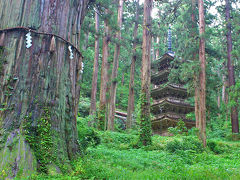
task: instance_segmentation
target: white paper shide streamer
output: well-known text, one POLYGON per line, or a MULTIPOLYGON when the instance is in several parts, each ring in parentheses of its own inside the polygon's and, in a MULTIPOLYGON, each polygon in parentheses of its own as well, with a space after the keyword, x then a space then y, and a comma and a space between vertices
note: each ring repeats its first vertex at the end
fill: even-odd
POLYGON ((82 75, 84 67, 84 63, 82 61, 81 63, 81 68, 80 72, 82 75))
POLYGON ((31 32, 28 32, 26 35, 26 48, 30 48, 32 45, 32 41, 31 32))
POLYGON ((72 49, 72 46, 68 46, 68 48, 70 55, 70 59, 73 59, 74 57, 72 49))

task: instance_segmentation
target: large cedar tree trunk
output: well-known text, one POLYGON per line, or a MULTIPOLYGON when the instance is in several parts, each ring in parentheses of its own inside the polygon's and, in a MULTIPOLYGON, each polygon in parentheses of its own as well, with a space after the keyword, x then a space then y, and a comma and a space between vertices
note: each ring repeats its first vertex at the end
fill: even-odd
POLYGON ((150 106, 150 78, 151 74, 150 70, 151 66, 151 59, 150 61, 151 55, 151 13, 153 1, 151 0, 145 0, 144 5, 144 12, 143 29, 143 33, 142 54, 142 60, 141 79, 141 83, 140 108, 140 142, 145 146, 151 144, 151 127, 150 106))
MULTIPOLYGON (((229 87, 233 86, 235 85, 235 81, 234 70, 231 60, 232 46, 231 26, 230 17, 230 4, 229 0, 225 0, 226 6, 225 10, 226 14, 227 32, 227 61, 228 75, 229 87)), ((239 133, 239 126, 238 115, 238 111, 237 106, 233 106, 232 108, 231 106, 231 117, 232 129, 232 133, 239 133)))
POLYGON ((95 50, 94 63, 92 79, 92 83, 91 98, 90 115, 94 115, 96 112, 96 100, 97 86, 98 72, 98 68, 99 52, 99 21, 99 17, 98 12, 96 9, 95 16, 95 29, 96 33, 95 38, 95 50))
MULTIPOLYGON (((72 47, 74 58, 70 59, 68 47, 70 44, 57 37, 32 32, 32 46, 26 49, 26 35, 28 32, 22 28, 12 30, 0 31, 0 36, 5 35, 0 59, 3 66, 0 73, 0 101, 1 105, 0 118, 0 173, 3 170, 8 173, 8 177, 25 176, 30 174, 37 170, 43 172, 48 172, 49 167, 58 171, 70 168, 64 168, 63 164, 67 167, 68 162, 80 151, 79 147, 76 123, 76 119, 80 88, 79 85, 82 56, 72 47)), ((0 0, 0 29, 12 28, 20 26, 33 29, 37 32, 51 33, 60 36, 78 47, 79 43, 80 28, 83 20, 88 1, 68 0, 57 0, 53 1, 47 0, 12 0, 10 1, 0 0)))
POLYGON ((199 34, 200 36, 199 53, 200 66, 199 81, 200 85, 199 90, 199 117, 198 115, 199 121, 200 137, 203 143, 203 146, 206 147, 206 71, 206 66, 205 47, 205 37, 204 39, 205 29, 204 10, 204 5, 203 0, 199 0, 198 2, 199 10, 199 34))
POLYGON ((139 15, 139 0, 136 3, 136 13, 134 29, 133 36, 133 45, 132 56, 131 69, 130 73, 129 90, 128 104, 127 115, 126 128, 128 129, 132 127, 132 116, 134 109, 134 79, 135 69, 136 55, 137 37, 138 33, 139 15))
MULTIPOLYGON (((108 78, 108 71, 109 67, 108 58, 109 50, 110 36, 109 34, 110 30, 108 22, 108 21, 107 17, 104 21, 104 33, 102 51, 102 60, 101 71, 101 75, 100 94, 100 100, 98 116, 98 128, 99 130, 103 130, 105 129, 105 125, 106 123, 105 118, 107 106, 107 98, 106 98, 108 78)), ((108 8, 107 10, 106 8, 105 13, 108 14, 109 12, 108 8)))
POLYGON ((119 30, 116 35, 116 37, 118 41, 116 44, 114 53, 113 64, 111 79, 110 94, 108 117, 108 124, 107 129, 113 131, 114 129, 114 121, 115 113, 116 99, 117 81, 118 72, 119 62, 120 48, 121 34, 122 18, 123 12, 123 8, 124 0, 119 0, 118 13, 118 24, 119 30))

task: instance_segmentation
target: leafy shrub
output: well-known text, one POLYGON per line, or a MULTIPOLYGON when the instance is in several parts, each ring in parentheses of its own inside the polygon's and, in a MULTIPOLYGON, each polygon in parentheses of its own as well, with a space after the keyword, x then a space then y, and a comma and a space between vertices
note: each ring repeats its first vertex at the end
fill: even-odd
POLYGON ((212 151, 216 154, 221 154, 227 152, 229 152, 230 147, 226 144, 220 143, 218 143, 212 140, 209 140, 207 143, 207 145, 211 151, 212 151))
POLYGON ((103 143, 112 143, 116 144, 127 143, 131 143, 132 140, 136 138, 136 136, 135 135, 127 134, 117 132, 113 132, 107 131, 105 133, 104 131, 101 135, 103 143))
POLYGON ((74 164, 73 162, 72 164, 74 168, 74 173, 73 171, 72 175, 77 176, 85 174, 84 162, 83 162, 82 158, 77 158, 79 159, 75 160, 74 164))
MULTIPOLYGON (((215 149, 217 145, 216 146, 216 142, 212 141, 208 141, 207 144, 207 145, 211 151, 215 152, 215 149)), ((217 154, 219 154, 218 152, 217 154)))
POLYGON ((6 171, 3 169, 4 170, 0 171, 0 179, 4 179, 7 178, 8 175, 6 171))
POLYGON ((226 135, 226 139, 230 141, 240 141, 240 134, 232 134, 232 131, 231 133, 227 133, 226 135))
POLYGON ((89 98, 81 97, 80 98, 79 106, 78 108, 78 112, 80 117, 85 117, 89 115, 90 107, 90 105, 91 103, 89 98))
POLYGON ((115 116, 114 123, 114 127, 115 131, 120 132, 125 132, 123 131, 127 128, 126 127, 125 123, 123 119, 117 118, 115 116))
POLYGON ((131 148, 137 143, 138 138, 137 138, 138 136, 133 134, 129 134, 116 132, 104 131, 106 132, 99 132, 101 137, 101 143, 110 148, 111 148, 123 150, 131 148))
POLYGON ((222 113, 220 117, 212 118, 211 119, 210 123, 208 125, 207 137, 210 138, 225 138, 228 133, 231 132, 231 125, 230 121, 226 121, 226 115, 223 116, 222 113))
POLYGON ((95 130, 94 128, 90 127, 87 126, 89 119, 90 118, 78 118, 77 122, 78 132, 79 141, 81 149, 81 152, 84 154, 86 150, 89 146, 96 146, 100 144, 101 142, 101 140, 98 134, 95 130))
POLYGON ((146 151, 160 151, 164 150, 164 145, 163 145, 159 143, 152 143, 152 145, 144 146, 141 148, 144 149, 146 151))
POLYGON ((187 133, 187 129, 185 124, 183 120, 179 120, 176 127, 170 127, 168 128, 168 132, 174 135, 181 134, 186 134, 187 133))
POLYGON ((198 136, 199 134, 199 129, 195 127, 192 128, 188 130, 188 135, 191 136, 198 136))
POLYGON ((176 140, 170 141, 171 142, 167 143, 166 147, 166 150, 172 153, 176 151, 177 150, 182 150, 183 149, 183 145, 181 141, 174 139, 176 140))
POLYGON ((176 140, 176 139, 167 143, 166 146, 166 150, 172 153, 179 151, 177 150, 183 151, 190 150, 194 151, 198 153, 203 152, 203 150, 204 150, 202 145, 200 141, 199 140, 195 138, 190 136, 191 137, 185 137, 181 140, 176 140))
POLYGON ((94 147, 100 144, 101 140, 97 132, 92 128, 82 128, 78 130, 79 142, 80 142, 81 150, 84 154, 86 150, 89 146, 94 146, 94 147))

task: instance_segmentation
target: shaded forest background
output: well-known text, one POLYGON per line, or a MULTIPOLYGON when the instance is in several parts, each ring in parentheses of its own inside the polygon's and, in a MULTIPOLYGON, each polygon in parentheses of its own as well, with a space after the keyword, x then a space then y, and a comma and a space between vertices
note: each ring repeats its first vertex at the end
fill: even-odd
MULTIPOLYGON (((225 7, 224 3, 209 1, 204 1, 205 12, 206 32, 204 35, 206 42, 206 113, 208 128, 208 132, 220 133, 222 136, 226 135, 227 127, 231 127, 230 121, 231 107, 239 103, 234 99, 238 97, 239 75, 239 50, 238 46, 239 42, 239 4, 231 0, 231 7, 232 43, 233 47, 232 54, 232 60, 236 82, 236 86, 231 88, 235 89, 230 94, 228 86, 227 57, 226 28, 225 7)), ((167 51, 167 34, 169 25, 171 25, 173 37, 172 47, 175 52, 175 61, 179 61, 179 68, 171 71, 170 79, 174 82, 186 82, 186 86, 188 90, 193 96, 188 100, 194 105, 194 90, 195 92, 194 77, 199 70, 199 62, 192 59, 192 54, 198 54, 199 36, 192 37, 192 33, 197 34, 198 10, 197 6, 194 12, 196 19, 196 25, 192 28, 192 1, 178 1, 168 2, 160 1, 155 3, 154 10, 154 16, 152 24, 152 39, 151 58, 153 61, 157 59, 167 51)), ((117 88, 116 103, 116 107, 121 110, 127 111, 128 103, 129 86, 131 65, 132 61, 130 57, 132 56, 133 35, 136 10, 136 2, 131 2, 127 1, 124 5, 123 20, 123 24, 121 30, 122 34, 119 61, 119 75, 117 79, 118 84, 117 88)), ((83 98, 80 104, 80 116, 88 116, 91 93, 91 82, 94 57, 94 40, 95 33, 93 21, 94 21, 94 10, 95 4, 92 9, 90 8, 84 22, 81 36, 85 39, 82 43, 81 47, 84 51, 85 62, 81 95, 83 98)), ((140 4, 140 12, 136 51, 136 61, 134 86, 135 108, 137 106, 140 95, 141 83, 141 59, 142 29, 143 8, 140 4)), ((114 31, 117 31, 116 19, 117 17, 117 4, 112 4, 113 11, 115 15, 111 16, 109 24, 112 30, 113 37, 110 43, 110 51, 108 59, 111 65, 113 59, 115 42, 114 41, 114 31)), ((100 56, 99 67, 101 67, 102 38, 104 29, 103 23, 104 15, 100 16, 100 39, 100 56)), ((100 72, 98 78, 98 90, 100 87, 100 72)), ((102 3, 107 4, 107 1, 99 2, 99 7, 102 3)), ((137 116, 137 108, 134 114, 135 120, 137 116)), ((194 114, 189 114, 189 117, 195 118, 194 114)), ((99 98, 99 91, 97 91, 97 97, 99 98)))
POLYGON ((157 179, 164 177, 178 179, 189 177, 210 179, 215 178, 240 178, 239 149, 240 67, 239 61, 240 53, 240 6, 237 0, 214 1, 192 0, 155 1, 151 0, 140 1, 108 0, 82 1, 71 0, 67 1, 24 1, 0 1, 1 18, 0 25, 0 129, 0 179, 11 178, 50 179, 82 178, 105 179, 135 179, 151 177, 157 179), (170 137, 162 137, 151 133, 150 94, 150 64, 168 51, 167 43, 169 26, 172 31, 172 49, 175 53, 175 59, 172 65, 178 65, 170 73, 169 79, 171 83, 184 83, 191 97, 187 100, 191 105, 195 105, 195 112, 187 114, 188 118, 196 122, 196 128, 187 130, 183 121, 179 121, 178 126, 169 128, 170 137), (127 116, 125 120, 115 117, 115 111, 120 111, 127 116), (21 5, 16 11, 12 9, 21 5))

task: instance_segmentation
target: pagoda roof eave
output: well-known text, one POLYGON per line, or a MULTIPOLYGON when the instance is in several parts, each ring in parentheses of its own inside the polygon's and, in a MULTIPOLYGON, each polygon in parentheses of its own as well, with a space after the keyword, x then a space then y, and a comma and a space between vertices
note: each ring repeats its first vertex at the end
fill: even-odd
POLYGON ((174 55, 173 57, 170 53, 166 53, 158 59, 152 62, 151 67, 152 68, 153 68, 157 65, 162 63, 163 64, 166 59, 173 60, 174 59, 174 55))
POLYGON ((164 70, 159 72, 151 75, 151 82, 153 82, 157 80, 158 82, 158 80, 162 80, 164 78, 168 78, 168 76, 170 73, 170 69, 166 69, 164 70))
POLYGON ((167 85, 163 85, 159 87, 155 88, 151 90, 151 95, 155 95, 153 94, 157 93, 167 90, 179 91, 183 93, 187 93, 187 89, 181 86, 177 85, 169 84, 165 84, 167 85))
POLYGON ((182 120, 186 123, 195 125, 195 121, 194 121, 187 119, 186 119, 185 115, 180 115, 169 113, 166 113, 162 114, 157 116, 156 115, 154 119, 152 119, 152 123, 160 121, 164 119, 169 119, 177 122, 181 119, 182 120))
POLYGON ((167 100, 164 100, 160 101, 159 103, 159 101, 152 105, 151 108, 151 112, 156 115, 159 114, 163 113, 167 111, 169 111, 177 113, 185 113, 183 114, 189 113, 194 111, 194 106, 191 105, 187 103, 183 102, 172 102, 167 100))
POLYGON ((180 119, 184 122, 187 128, 191 128, 195 126, 196 124, 196 122, 188 119, 179 117, 180 118, 173 117, 169 114, 163 114, 165 115, 158 116, 151 121, 152 125, 152 128, 156 130, 160 129, 162 132, 165 128, 166 131, 167 128, 176 126, 180 119))
MULTIPOLYGON (((165 124, 169 124, 167 123, 171 124, 168 122, 172 122, 177 123, 179 122, 179 120, 166 117, 167 118, 164 118, 160 120, 153 120, 152 122, 152 126, 154 126, 156 124, 163 123, 165 120, 165 124)), ((194 121, 190 122, 183 119, 181 120, 187 125, 185 126, 190 126, 194 127, 196 124, 194 121)))
POLYGON ((165 98, 161 99, 160 100, 152 105, 152 107, 158 106, 162 106, 166 104, 179 106, 183 107, 183 106, 185 107, 194 109, 194 106, 193 106, 178 99, 174 99, 170 97, 165 98))

